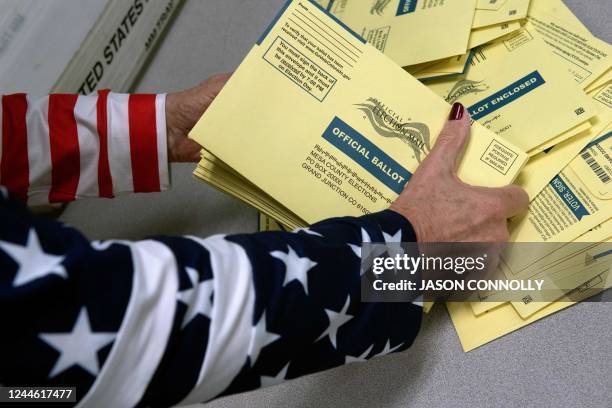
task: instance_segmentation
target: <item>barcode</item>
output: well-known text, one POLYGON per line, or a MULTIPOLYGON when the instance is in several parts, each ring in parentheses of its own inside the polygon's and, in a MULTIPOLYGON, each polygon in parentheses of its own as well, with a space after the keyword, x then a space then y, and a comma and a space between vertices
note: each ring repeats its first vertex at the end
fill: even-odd
POLYGON ((610 183, 611 179, 610 175, 602 168, 592 156, 589 151, 584 151, 581 156, 589 166, 604 184, 610 183))
POLYGON ((475 48, 471 58, 469 62, 471 66, 476 66, 477 64, 487 60, 487 58, 481 48, 475 48))

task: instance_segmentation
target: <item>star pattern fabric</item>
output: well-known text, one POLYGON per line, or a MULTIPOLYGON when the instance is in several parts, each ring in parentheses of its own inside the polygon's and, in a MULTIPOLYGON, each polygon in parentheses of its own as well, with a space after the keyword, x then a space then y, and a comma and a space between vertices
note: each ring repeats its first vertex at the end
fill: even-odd
MULTIPOLYGON (((357 244, 347 243, 349 244, 347 244, 353 253, 357 258, 361 260, 362 256, 362 244, 365 243, 372 243, 371 238, 368 233, 364 228, 361 228, 361 242, 357 244)), ((360 272, 360 276, 361 276, 365 273, 365 269, 361 269, 360 272)))
POLYGON ((361 228, 361 242, 355 244, 349 243, 347 244, 353 252, 358 258, 362 258, 362 244, 365 243, 371 243, 372 241, 371 237, 370 236, 367 231, 363 228, 361 228))
POLYGON ((293 231, 295 233, 297 233, 302 232, 308 234, 320 237, 323 237, 323 235, 309 228, 298 228, 293 231))
POLYGON ((402 230, 400 229, 399 228, 395 234, 390 234, 383 231, 383 235, 385 243, 401 243, 402 241, 402 230))
POLYGON ((264 313, 256 325, 252 327, 248 351, 248 355, 252 365, 256 363, 262 349, 282 337, 278 334, 267 331, 266 317, 264 313))
POLYGON ((183 328, 195 317, 199 314, 210 318, 212 311, 212 299, 214 284, 213 280, 208 280, 201 282, 199 280, 199 275, 198 271, 190 267, 185 267, 186 272, 189 277, 192 287, 181 291, 177 295, 178 300, 185 304, 187 308, 182 324, 183 328))
POLYGON ((387 341, 382 351, 372 356, 372 358, 373 358, 386 355, 392 352, 401 348, 402 344, 398 344, 397 346, 391 347, 390 342, 391 341, 387 341))
POLYGON ((54 377, 71 366, 78 365, 92 375, 95 376, 99 374, 100 366, 96 355, 99 350, 113 341, 115 337, 115 333, 101 333, 92 331, 86 308, 82 308, 78 316, 72 331, 69 333, 41 333, 39 337, 50 346, 59 352, 60 356, 49 374, 50 378, 54 377))
MULTIPOLYGON (((398 229, 396 233, 392 234, 387 233, 383 231, 383 235, 389 257, 393 257, 400 256, 404 255, 404 251, 401 246, 402 238, 402 230, 398 229)), ((394 270, 394 273, 397 274, 397 270, 394 270)))
POLYGON ((363 362, 367 361, 367 356, 371 354, 370 353, 374 345, 370 345, 361 355, 357 356, 346 355, 345 358, 345 364, 353 363, 358 362, 363 362))
POLYGON ((287 363, 279 372, 277 375, 273 376, 262 376, 260 377, 261 385, 262 387, 266 387, 275 385, 283 382, 286 378, 288 368, 290 363, 287 363))
POLYGON ((337 312, 327 309, 324 310, 327 315, 329 322, 328 326, 323 333, 319 336, 318 340, 328 337, 333 347, 336 348, 337 346, 337 341, 338 331, 340 327, 350 321, 354 316, 349 315, 346 313, 350 304, 350 297, 348 297, 341 311, 337 312))
POLYGON ((16 274, 13 280, 13 286, 17 287, 43 277, 49 274, 54 274, 63 278, 68 278, 64 268, 61 264, 64 258, 63 256, 58 256, 46 253, 42 248, 36 231, 33 228, 29 230, 27 240, 24 245, 20 245, 9 242, 0 241, 0 249, 7 253, 19 266, 16 274))
POLYGON ((422 308, 412 303, 361 303, 361 242, 381 243, 415 239, 413 228, 401 215, 388 211, 364 216, 328 219, 299 230, 201 238, 187 237, 156 237, 140 242, 118 241, 91 242, 75 230, 57 222, 33 216, 15 197, 0 195, 0 301, 9 313, 0 313, 1 324, 12 329, 0 337, 0 383, 4 385, 59 386, 70 384, 77 387, 77 399, 85 405, 103 401, 109 406, 170 406, 202 402, 226 395, 267 386, 348 363, 360 362, 410 347, 420 327, 422 308), (130 388, 130 393, 116 391, 130 388))
POLYGON ((285 286, 291 282, 296 281, 300 283, 304 289, 305 293, 308 294, 308 272, 318 264, 307 257, 299 257, 289 245, 287 254, 281 251, 272 251, 270 255, 282 261, 285 265, 285 277, 282 285, 285 286))

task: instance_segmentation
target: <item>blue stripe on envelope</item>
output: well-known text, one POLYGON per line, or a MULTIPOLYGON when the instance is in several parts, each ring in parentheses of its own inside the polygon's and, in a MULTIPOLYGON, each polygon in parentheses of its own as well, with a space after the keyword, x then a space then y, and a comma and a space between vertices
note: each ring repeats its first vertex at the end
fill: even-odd
POLYGON ((322 135, 324 139, 329 142, 352 159, 373 176, 396 193, 401 193, 412 174, 357 131, 339 118, 335 117, 322 135))
POLYGON ((397 11, 396 16, 399 16, 415 12, 417 3, 417 0, 400 0, 397 11))
POLYGON ((576 195, 562 179, 558 174, 550 183, 550 185, 557 193, 563 202, 579 221, 585 216, 591 215, 585 207, 579 200, 576 195))
POLYGON ((534 71, 492 95, 469 107, 467 107, 472 119, 477 120, 492 113, 531 92, 545 83, 543 78, 538 71, 534 71))

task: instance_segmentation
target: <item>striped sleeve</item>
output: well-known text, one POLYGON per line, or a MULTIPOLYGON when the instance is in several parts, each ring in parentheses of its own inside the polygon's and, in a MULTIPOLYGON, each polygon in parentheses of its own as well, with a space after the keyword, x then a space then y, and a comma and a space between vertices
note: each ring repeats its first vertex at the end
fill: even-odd
POLYGON ((50 203, 66 202, 85 197, 109 197, 128 192, 155 192, 164 190, 169 187, 165 114, 165 95, 133 94, 118 94, 100 90, 97 95, 81 95, 53 94, 39 99, 25 94, 3 95, 0 114, 0 183, 30 205, 42 205, 50 203))
POLYGON ((79 406, 128 407, 162 407, 193 404, 236 393, 268 386, 345 364, 364 361, 410 348, 419 330, 422 310, 420 302, 361 302, 361 242, 395 242, 416 240, 413 229, 407 219, 390 210, 366 216, 329 219, 302 230, 208 237, 162 237, 136 242, 116 241, 90 242, 75 230, 51 220, 34 217, 24 207, 0 200, 0 251, 0 305, 11 313, 0 314, 0 326, 8 329, 0 338, 0 384, 26 386, 75 386, 79 406))

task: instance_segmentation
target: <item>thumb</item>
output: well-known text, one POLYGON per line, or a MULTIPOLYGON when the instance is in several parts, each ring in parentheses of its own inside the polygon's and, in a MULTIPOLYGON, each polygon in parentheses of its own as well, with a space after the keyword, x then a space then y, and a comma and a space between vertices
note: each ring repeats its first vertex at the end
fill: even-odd
POLYGON ((428 166, 434 166, 439 170, 453 174, 456 172, 461 160, 470 135, 470 122, 469 115, 461 103, 454 103, 449 118, 437 139, 435 144, 426 160, 428 166))

